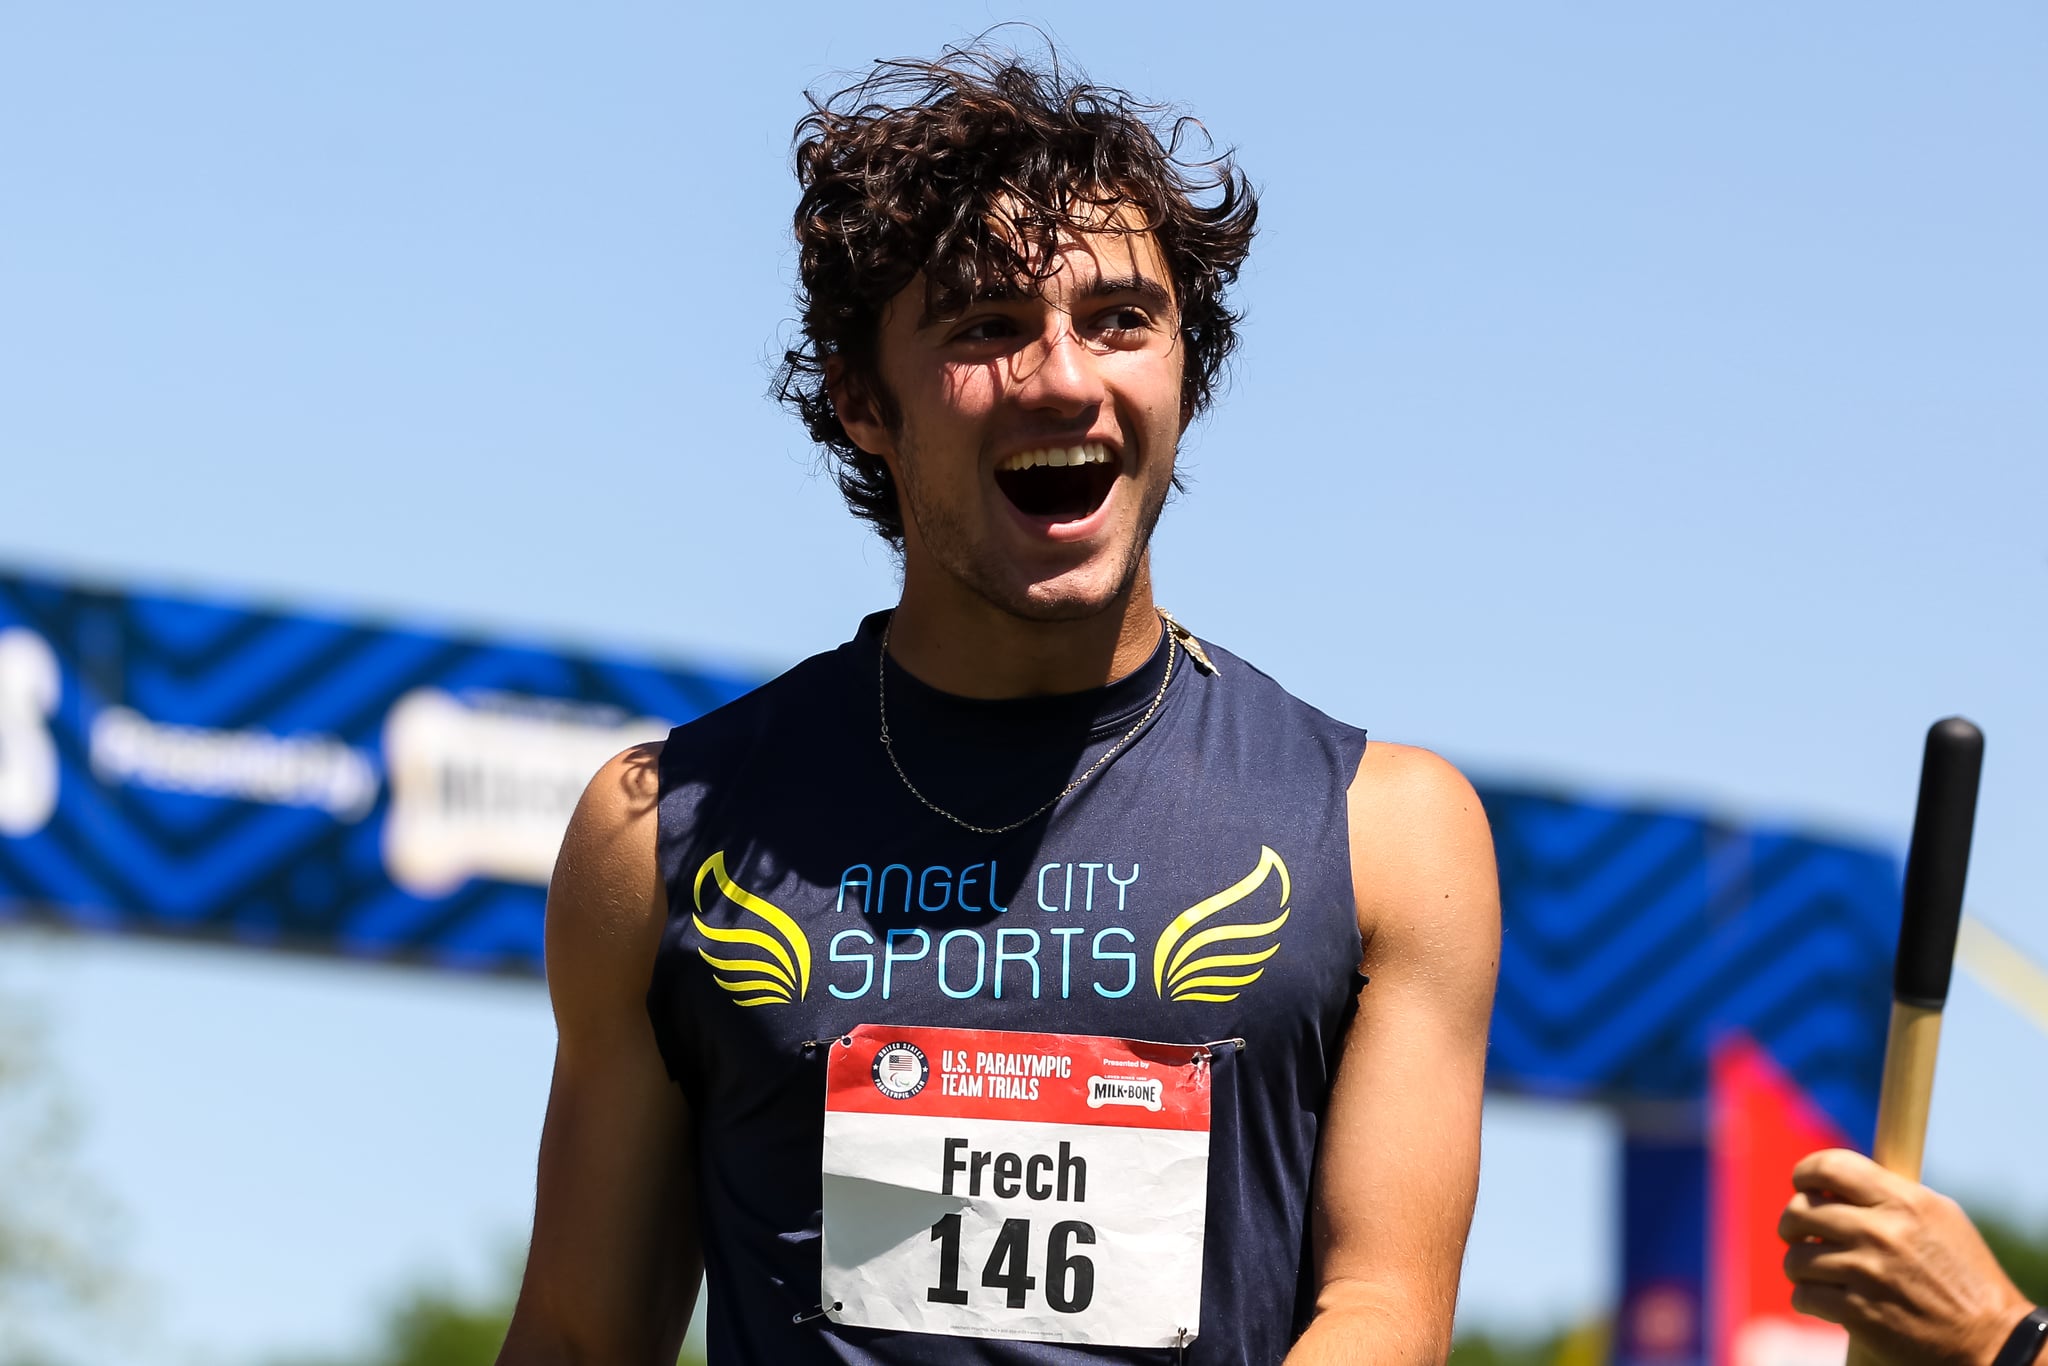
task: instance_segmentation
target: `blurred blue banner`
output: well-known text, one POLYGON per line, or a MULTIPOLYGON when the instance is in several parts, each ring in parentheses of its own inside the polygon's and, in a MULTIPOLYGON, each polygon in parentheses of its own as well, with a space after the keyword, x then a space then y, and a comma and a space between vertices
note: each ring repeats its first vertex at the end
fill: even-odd
POLYGON ((1492 1085, 1568 1098, 1697 1103, 1706 1094, 1709 1054, 1716 1040, 1737 1030, 1754 1040, 1856 1141, 1867 1144, 1874 1125, 1900 905, 1900 877, 1893 857, 1878 849, 1766 828, 1743 828, 1691 814, 1549 794, 1482 788, 1500 863, 1504 937, 1488 1067, 1492 1085))
POLYGON ((0 575, 0 919, 27 916, 85 927, 209 938, 486 970, 539 971, 544 887, 566 819, 589 776, 610 755, 740 695, 756 680, 635 660, 610 659, 153 594, 102 590, 26 575, 0 575))
MULTIPOLYGON (((0 575, 0 916, 498 971, 539 972, 543 890, 567 816, 589 775, 610 755, 738 696, 758 679, 146 593, 104 590, 21 574, 0 575)), ((1713 1040, 1737 1028, 1757 1040, 1852 1136, 1867 1137, 1874 1113, 1898 906, 1896 866, 1882 851, 1664 811, 1507 789, 1482 789, 1500 851, 1505 933, 1489 1075, 1497 1088, 1591 1100, 1698 1102, 1713 1040)))

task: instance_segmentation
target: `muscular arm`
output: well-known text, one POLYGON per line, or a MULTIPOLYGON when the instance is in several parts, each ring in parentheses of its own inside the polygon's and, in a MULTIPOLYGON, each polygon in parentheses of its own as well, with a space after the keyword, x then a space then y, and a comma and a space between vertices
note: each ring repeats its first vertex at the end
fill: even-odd
POLYGON ((534 1229, 526 1272, 499 1366, 565 1366, 589 1362, 672 1366, 688 1321, 701 1271, 691 1188, 687 1106, 662 1067, 644 1001, 667 909, 654 856, 659 743, 631 750, 609 762, 588 787, 569 826, 550 887, 546 921, 546 974, 560 1038, 541 1143, 534 1229))
POLYGON ((1447 1356, 1463 1249, 1476 1196, 1485 1045, 1499 951, 1498 891, 1490 833, 1477 797, 1456 769, 1425 750, 1371 745, 1350 791, 1351 847, 1366 974, 1370 977, 1339 1061, 1318 1159, 1312 1234, 1319 1288, 1315 1317, 1287 1359, 1287 1366, 1333 1366, 1441 1363, 1447 1356))

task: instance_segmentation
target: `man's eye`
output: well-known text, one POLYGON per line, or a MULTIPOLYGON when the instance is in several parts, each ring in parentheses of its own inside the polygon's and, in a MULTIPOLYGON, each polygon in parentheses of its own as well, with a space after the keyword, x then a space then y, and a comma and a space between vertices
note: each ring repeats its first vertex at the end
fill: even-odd
POLYGON ((1009 320, 1001 317, 991 317, 974 321, 953 334, 953 340, 970 342, 994 340, 1011 335, 1013 328, 1009 320))
POLYGON ((1151 324, 1151 319, 1144 310, 1133 307, 1113 309, 1098 320, 1098 329, 1113 334, 1121 334, 1147 330, 1151 324))

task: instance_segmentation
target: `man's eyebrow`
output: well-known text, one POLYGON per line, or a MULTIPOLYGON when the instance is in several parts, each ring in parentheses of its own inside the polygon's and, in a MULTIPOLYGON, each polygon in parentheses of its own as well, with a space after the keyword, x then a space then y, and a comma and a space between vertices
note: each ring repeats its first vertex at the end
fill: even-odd
POLYGON ((916 326, 920 330, 936 325, 955 321, 976 306, 989 303, 1016 302, 1028 297, 1028 292, 1014 282, 993 282, 979 286, 960 308, 948 309, 935 302, 929 303, 921 313, 916 326))
MULTIPOLYGON (((1090 301, 1113 296, 1135 296, 1154 309, 1164 312, 1173 308, 1173 295, 1166 286, 1144 274, 1133 273, 1127 275, 1098 277, 1079 291, 1079 298, 1090 301)), ((916 325, 918 330, 953 321, 975 306, 990 303, 1014 303, 1029 297, 1032 292, 1012 283, 992 283, 977 289, 964 308, 948 310, 934 305, 923 309, 916 325)))
POLYGON ((1170 309, 1173 302, 1171 291, 1164 285, 1144 274, 1134 273, 1122 276, 1099 277, 1080 292, 1083 298, 1093 299, 1122 295, 1136 296, 1152 307, 1161 311, 1170 309))

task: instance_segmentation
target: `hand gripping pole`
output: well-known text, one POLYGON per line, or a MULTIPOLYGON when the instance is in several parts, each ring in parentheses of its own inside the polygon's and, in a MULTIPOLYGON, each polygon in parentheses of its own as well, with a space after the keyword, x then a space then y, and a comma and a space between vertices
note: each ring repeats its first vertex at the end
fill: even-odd
MULTIPOLYGON (((1905 873, 1901 927, 1895 959, 1893 997, 1872 1156, 1883 1168, 1917 1182, 1920 1178, 1941 1021, 1952 974, 1985 742, 1977 726, 1958 716, 1934 723, 1927 735, 1917 809, 1905 873)), ((1849 1366, 1876 1366, 1876 1359, 1852 1343, 1848 1356, 1849 1366)))

